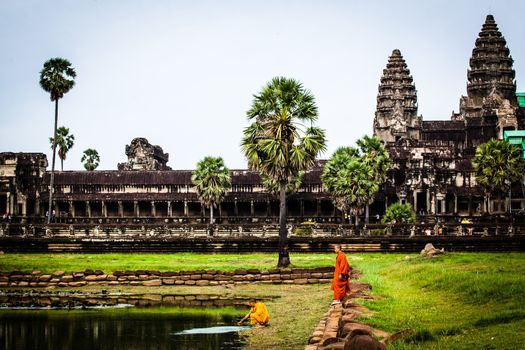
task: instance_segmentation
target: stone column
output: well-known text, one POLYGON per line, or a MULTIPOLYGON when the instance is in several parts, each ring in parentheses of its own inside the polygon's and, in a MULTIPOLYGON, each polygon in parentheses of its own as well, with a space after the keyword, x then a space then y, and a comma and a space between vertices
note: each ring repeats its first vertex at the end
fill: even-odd
POLYGON ((134 209, 135 217, 139 217, 140 215, 139 207, 138 205, 138 201, 134 201, 134 209))
POLYGON ((122 201, 118 201, 118 215, 119 217, 123 217, 124 215, 123 210, 124 212, 123 208, 123 205, 122 201))
POLYGON ((254 202, 252 199, 250 202, 250 214, 252 218, 253 218, 255 214, 254 211, 254 202))
POLYGON ((431 214, 433 215, 437 213, 436 196, 435 192, 433 193, 431 193, 431 195, 430 204, 428 208, 429 210, 429 214, 431 214))
POLYGON ((458 201, 457 194, 454 194, 454 214, 457 214, 458 212, 458 201))
POLYGON ((238 207, 237 198, 235 198, 234 201, 234 216, 238 216, 238 207))
POLYGON ((107 217, 107 209, 105 201, 101 201, 101 209, 102 213, 101 213, 103 217, 107 217))
POLYGON ((221 218, 222 218, 222 203, 220 203, 217 205, 218 213, 218 217, 221 218))
POLYGON ((418 192, 414 190, 413 193, 413 207, 414 211, 416 211, 417 214, 419 212, 417 206, 417 196, 418 192))
POLYGON ((168 201, 167 204, 167 213, 168 217, 172 217, 173 215, 172 207, 171 205, 171 201, 168 201))
POLYGON ((432 210, 431 201, 431 196, 430 191, 428 188, 426 191, 426 208, 427 214, 430 214, 432 210))
POLYGON ((446 213, 446 197, 444 197, 441 201, 441 213, 444 214, 446 213))
POLYGON ((188 216, 188 204, 186 198, 184 201, 184 216, 188 216))
POLYGON ((75 217, 76 215, 75 216, 75 211, 74 204, 72 200, 70 200, 69 203, 69 210, 71 217, 75 217))
POLYGON ((153 201, 151 201, 151 215, 154 217, 156 217, 156 209, 155 202, 153 201))
POLYGON ((90 202, 88 201, 86 201, 86 213, 87 217, 91 218, 91 211, 90 202))

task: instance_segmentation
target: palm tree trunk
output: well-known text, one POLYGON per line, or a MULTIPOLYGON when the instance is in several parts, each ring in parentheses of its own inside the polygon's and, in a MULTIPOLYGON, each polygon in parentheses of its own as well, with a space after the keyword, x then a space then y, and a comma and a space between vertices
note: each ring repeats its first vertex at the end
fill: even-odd
POLYGON ((52 199, 53 195, 54 179, 54 174, 56 155, 56 145, 57 133, 58 111, 58 97, 55 101, 55 112, 54 131, 53 144, 52 165, 50 178, 49 191, 48 216, 47 221, 48 225, 51 221, 52 211, 52 203, 53 203, 52 199))
POLYGON ((64 159, 60 158, 61 162, 61 171, 63 171, 63 160, 64 159))
POLYGON ((279 228, 279 250, 278 267, 286 267, 290 265, 290 260, 289 256, 287 240, 286 215, 286 182, 281 182, 280 195, 280 205, 279 228))
POLYGON ((369 204, 366 204, 365 213, 365 224, 367 224, 368 226, 369 222, 369 204))
POLYGON ((213 225, 213 205, 214 204, 210 205, 210 225, 213 225))

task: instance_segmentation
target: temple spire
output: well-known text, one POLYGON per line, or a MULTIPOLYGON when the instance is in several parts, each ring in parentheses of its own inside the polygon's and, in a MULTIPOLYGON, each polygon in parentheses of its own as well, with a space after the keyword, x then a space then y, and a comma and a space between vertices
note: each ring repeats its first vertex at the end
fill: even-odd
POLYGON ((497 94, 502 98, 511 101, 515 101, 516 86, 515 81, 515 72, 513 68, 513 60, 511 56, 505 40, 498 28, 493 16, 489 14, 486 18, 475 44, 470 61, 470 68, 467 74, 468 79, 467 88, 467 94, 471 106, 481 106, 483 103, 483 99, 491 95, 497 94))
POLYGON ((386 67, 380 80, 376 111, 374 121, 374 134, 384 141, 389 142, 395 141, 401 138, 419 138, 420 118, 417 117, 417 92, 412 77, 405 61, 399 49, 394 49, 389 59, 386 67))

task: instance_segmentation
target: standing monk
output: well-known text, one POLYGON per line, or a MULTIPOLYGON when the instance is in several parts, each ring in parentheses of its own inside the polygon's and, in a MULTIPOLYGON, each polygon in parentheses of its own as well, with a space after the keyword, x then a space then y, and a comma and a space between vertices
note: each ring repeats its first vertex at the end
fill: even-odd
POLYGON ((333 290, 334 294, 334 300, 332 303, 333 305, 341 303, 341 301, 350 290, 349 277, 350 271, 350 267, 348 263, 347 259, 345 255, 341 249, 341 245, 337 244, 334 247, 334 251, 337 255, 336 260, 333 280, 331 289, 333 290))

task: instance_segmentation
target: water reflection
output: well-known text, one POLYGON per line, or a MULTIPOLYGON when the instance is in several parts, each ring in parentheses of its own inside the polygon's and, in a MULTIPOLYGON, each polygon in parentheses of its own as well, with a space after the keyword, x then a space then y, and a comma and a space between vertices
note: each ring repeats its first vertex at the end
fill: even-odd
POLYGON ((177 308, 141 309, 127 309, 97 310, 75 310, 71 311, 57 310, 29 310, 20 311, 6 310, 0 311, 0 348, 7 349, 124 349, 200 349, 204 350, 221 349, 242 349, 243 345, 238 333, 232 332, 209 334, 195 334, 173 335, 184 330, 218 326, 232 326, 242 313, 242 310, 228 309, 211 311, 203 309, 190 310, 177 308))

